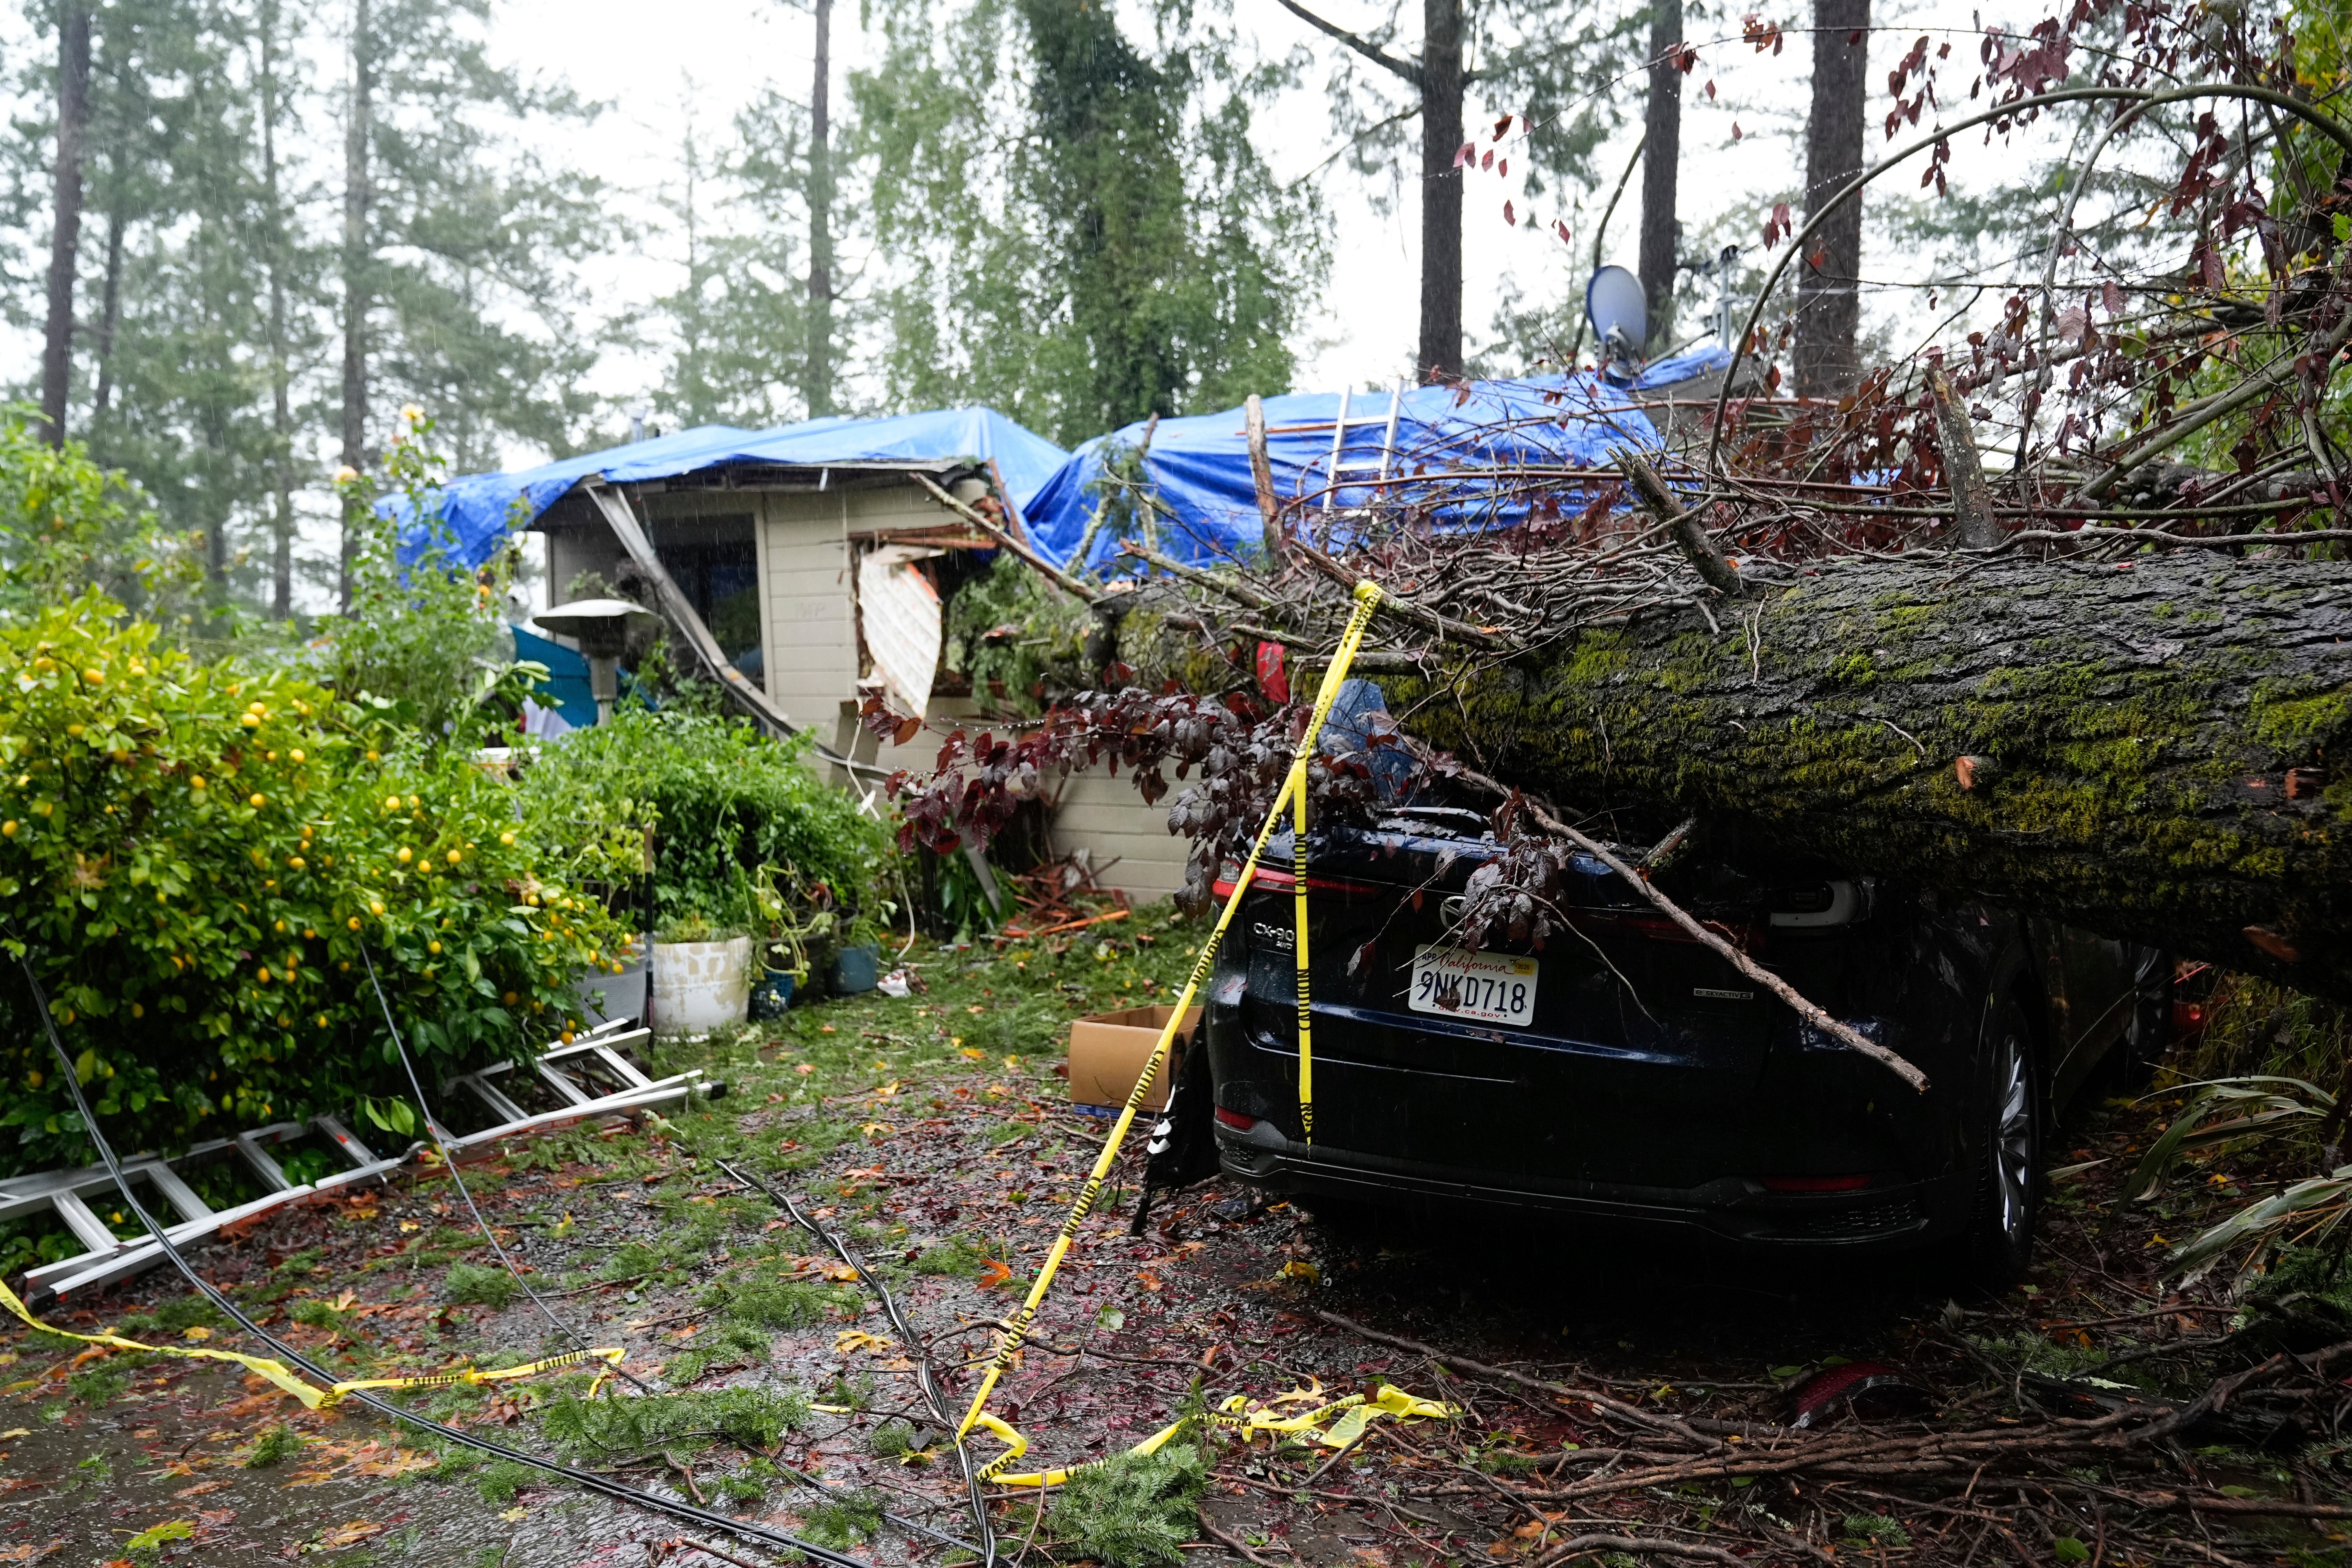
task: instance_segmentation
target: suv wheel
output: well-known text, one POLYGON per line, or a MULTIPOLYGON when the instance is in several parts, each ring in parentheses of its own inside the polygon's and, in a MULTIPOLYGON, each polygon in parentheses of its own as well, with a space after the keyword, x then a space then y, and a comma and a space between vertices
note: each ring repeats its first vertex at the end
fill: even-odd
POLYGON ((1960 1261, 1970 1283, 1988 1291, 2004 1290, 2022 1276, 2031 1257, 2038 1216, 2046 1100, 2038 1058, 2022 1011, 2013 998, 2005 998, 1995 1007, 1981 1067, 1972 1139, 1977 1148, 1977 1187, 1960 1261))

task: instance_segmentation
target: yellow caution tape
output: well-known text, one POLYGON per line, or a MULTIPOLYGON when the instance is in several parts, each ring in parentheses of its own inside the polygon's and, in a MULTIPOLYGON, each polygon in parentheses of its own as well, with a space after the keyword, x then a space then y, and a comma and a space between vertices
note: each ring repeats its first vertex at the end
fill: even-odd
POLYGON ((35 1317, 15 1293, 0 1283, 0 1305, 36 1330, 84 1343, 149 1353, 236 1363, 274 1384, 311 1409, 331 1409, 354 1392, 475 1384, 523 1378, 572 1366, 591 1359, 603 1362, 608 1370, 600 1374, 590 1393, 592 1397, 625 1357, 623 1348, 605 1348, 571 1352, 519 1366, 488 1370, 465 1369, 417 1376, 340 1382, 322 1391, 278 1361, 238 1352, 181 1345, 152 1345, 113 1334, 89 1335, 58 1329, 35 1317))
MULTIPOLYGON (((1247 858, 1139 1078, 1054 1241, 1021 1308, 1002 1328, 995 1351, 957 1433, 959 1440, 981 1425, 1015 1447, 993 1463, 998 1468, 1026 1449, 1026 1442, 1006 1424, 986 1414, 987 1401, 1025 1342, 1036 1312, 1092 1207, 1134 1122, 1140 1100, 1163 1068, 1173 1040, 1248 889, 1265 847, 1287 805, 1305 800, 1307 767, 1323 725, 1381 596, 1378 585, 1364 580, 1354 587, 1355 608, 1322 680, 1283 786, 1254 840, 1247 858)), ((1306 1037, 1303 847, 1297 862, 1300 868, 1301 1110, 1310 1117, 1308 1042, 1306 1037)), ((982 1476, 1009 1484, 1053 1485, 1068 1471, 1044 1472, 1039 1479, 1009 1479, 984 1469, 982 1476)), ((1164 1431, 1138 1451, 1148 1452, 1170 1436, 1164 1431)))
MULTIPOLYGON (((1278 1395, 1253 1412, 1246 1395, 1234 1395, 1202 1418, 1204 1424, 1238 1431, 1245 1443, 1261 1432, 1273 1437, 1305 1435, 1319 1445, 1337 1450, 1358 1441, 1371 1422, 1385 1415, 1401 1419, 1454 1419, 1461 1413, 1456 1406, 1422 1399, 1392 1385, 1382 1384, 1370 1399, 1360 1394, 1318 1404, 1297 1416, 1277 1415, 1276 1406, 1321 1399, 1318 1385, 1278 1395)), ((1063 1484, 1080 1466, 1039 1472, 1007 1474, 1005 1469, 1027 1450, 1027 1439, 1003 1421, 983 1412, 977 1422, 1007 1442, 1009 1449, 978 1470, 980 1479, 1009 1487, 1046 1487, 1063 1484)), ((1151 1454, 1180 1434, 1188 1423, 1182 1419, 1160 1430, 1128 1451, 1137 1455, 1151 1454)))

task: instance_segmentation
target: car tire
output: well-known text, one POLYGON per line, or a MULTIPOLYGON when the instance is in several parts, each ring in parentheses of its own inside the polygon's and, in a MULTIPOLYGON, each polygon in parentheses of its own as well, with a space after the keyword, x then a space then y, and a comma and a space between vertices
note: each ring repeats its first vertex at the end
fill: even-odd
POLYGON ((1964 1285, 1986 1293, 2004 1291, 2022 1278, 2032 1256, 2041 1198, 2041 1164, 2049 1113, 2041 1060, 2023 1009, 2014 997, 2004 997, 1992 1008, 1977 1076, 1978 1091, 1970 1113, 1974 1183, 1968 1223, 1955 1258, 1964 1285))

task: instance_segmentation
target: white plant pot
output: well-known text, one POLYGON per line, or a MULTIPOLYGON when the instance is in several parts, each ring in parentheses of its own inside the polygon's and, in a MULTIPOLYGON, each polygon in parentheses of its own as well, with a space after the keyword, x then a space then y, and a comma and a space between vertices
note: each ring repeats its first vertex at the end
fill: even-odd
POLYGON ((721 941, 653 944, 651 964, 652 1011, 655 1027, 664 1034, 701 1034, 747 1022, 751 974, 752 939, 747 936, 721 941))

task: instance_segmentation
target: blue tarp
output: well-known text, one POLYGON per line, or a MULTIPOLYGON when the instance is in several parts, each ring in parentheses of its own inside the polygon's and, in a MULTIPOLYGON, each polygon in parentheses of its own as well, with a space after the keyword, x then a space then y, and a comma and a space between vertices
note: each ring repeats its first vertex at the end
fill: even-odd
MULTIPOLYGON (((758 432, 720 426, 703 426, 511 473, 478 475, 453 480, 444 489, 438 510, 451 535, 451 553, 467 569, 488 561, 510 531, 527 524, 583 478, 597 476, 617 482, 656 479, 739 462, 811 467, 902 463, 925 466, 959 460, 995 461, 1016 508, 1025 513, 1032 500, 1066 458, 1064 450, 986 407, 964 407, 881 418, 828 417, 758 432)), ((413 563, 425 542, 413 526, 404 532, 401 559, 413 563)), ((385 502, 386 515, 404 516, 405 501, 385 502)))
POLYGON ((582 654, 519 626, 511 627, 518 659, 540 662, 549 668, 551 676, 532 695, 541 705, 556 710, 560 716, 574 728, 595 724, 598 711, 593 695, 588 661, 582 654))
MULTIPOLYGON (((1517 520, 1524 506, 1490 504, 1477 471, 1518 465, 1605 466, 1611 448, 1629 444, 1651 450, 1661 445, 1657 431, 1622 389, 1589 372, 1557 376, 1408 389, 1402 400, 1395 445, 1401 472, 1422 467, 1461 472, 1459 520, 1471 527, 1517 520)), ((1243 409, 1159 421, 1144 460, 1159 500, 1175 514, 1177 527, 1160 526, 1161 548, 1193 563, 1263 540, 1263 529, 1248 458, 1243 409)), ((1099 484, 1108 457, 1139 445, 1145 426, 1140 422, 1082 445, 1024 508, 1031 536, 1042 552, 1066 566, 1103 500, 1099 484)), ((1277 497, 1318 496, 1327 486, 1339 394, 1305 394, 1265 399, 1269 454, 1277 497)), ((1380 462, 1390 396, 1383 393, 1352 394, 1341 464, 1370 467, 1380 462)), ((1652 364, 1640 375, 1637 388, 1662 386, 1727 367, 1729 353, 1713 345, 1652 364)), ((1349 485, 1335 498, 1340 506, 1364 505, 1373 492, 1349 485)), ((1118 545, 1107 528, 1090 553, 1099 563, 1118 545)), ((1423 484, 1414 499, 1429 499, 1433 485, 1423 484)))

